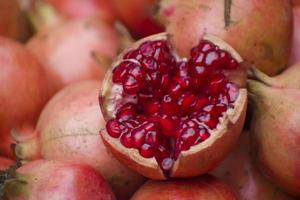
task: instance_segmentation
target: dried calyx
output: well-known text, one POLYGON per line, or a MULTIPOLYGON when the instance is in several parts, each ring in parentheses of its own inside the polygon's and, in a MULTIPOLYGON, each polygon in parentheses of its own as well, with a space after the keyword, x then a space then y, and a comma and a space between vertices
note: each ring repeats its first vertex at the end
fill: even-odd
MULTIPOLYGON (((221 135, 228 123, 228 116, 243 116, 246 99, 245 90, 240 90, 244 83, 245 71, 241 65, 242 60, 238 54, 226 44, 216 38, 206 35, 195 48, 191 49, 189 58, 179 58, 169 45, 166 34, 159 34, 144 39, 136 43, 133 48, 124 52, 113 66, 112 71, 108 73, 104 82, 100 98, 102 111, 107 121, 106 128, 107 132, 103 131, 102 135, 109 146, 113 146, 116 154, 128 154, 124 161, 132 160, 138 163, 149 162, 148 164, 140 164, 149 168, 158 168, 159 173, 154 175, 151 171, 146 172, 138 166, 136 170, 147 176, 161 179, 167 176, 191 176, 198 172, 182 173, 178 161, 180 157, 184 157, 184 152, 195 154, 213 143, 221 135)), ((227 137, 232 137, 228 133, 227 137)))

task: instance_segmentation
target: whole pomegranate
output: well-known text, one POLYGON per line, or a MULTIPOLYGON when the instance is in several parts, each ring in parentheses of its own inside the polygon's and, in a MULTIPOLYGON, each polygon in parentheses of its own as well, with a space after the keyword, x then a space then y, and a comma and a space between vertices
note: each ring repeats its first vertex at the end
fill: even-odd
POLYGON ((239 196, 239 200, 292 200, 294 199, 281 191, 274 185, 264 178, 256 168, 254 165, 253 154, 250 145, 250 132, 242 132, 239 143, 226 159, 214 170, 212 171, 213 175, 221 179, 231 186, 234 190, 238 192, 239 196))
POLYGON ((291 65, 296 64, 300 62, 300 6, 295 6, 294 8, 293 6, 293 11, 294 21, 293 32, 292 49, 291 53, 290 62, 291 65))
POLYGON ((155 179, 165 179, 169 177, 188 177, 203 174, 215 167, 227 154, 237 140, 243 126, 247 102, 247 93, 244 87, 246 75, 245 71, 246 67, 241 58, 234 50, 220 39, 207 35, 191 50, 190 58, 181 58, 171 49, 167 34, 163 33, 145 38, 137 42, 130 48, 121 53, 108 72, 103 82, 100 94, 100 106, 106 122, 106 130, 100 131, 105 143, 117 157, 128 166, 145 176, 155 179))
POLYGON ((300 176, 299 168, 300 164, 300 125, 299 104, 300 92, 299 88, 300 84, 299 74, 300 64, 291 67, 277 77, 271 78, 256 70, 252 72, 254 80, 248 80, 248 86, 253 104, 254 110, 252 125, 251 127, 252 137, 257 163, 260 168, 265 175, 286 191, 299 197, 300 197, 300 184, 299 180, 300 176))
POLYGON ((163 28, 154 17, 156 7, 158 3, 158 0, 112 0, 113 4, 120 19, 130 31, 134 38, 141 38, 153 34, 161 32, 164 30, 163 28))
POLYGON ((13 161, 9 159, 4 157, 0 157, 0 173, 2 169, 3 170, 6 170, 9 166, 13 164, 13 161))
POLYGON ((0 37, 0 106, 0 154, 2 155, 11 156, 11 151, 10 146, 12 142, 10 134, 12 129, 14 129, 25 134, 34 128, 36 122, 41 110, 46 103, 50 96, 49 88, 47 78, 45 72, 42 67, 31 53, 19 43, 6 38, 0 37))
POLYGON ((0 0, 0 36, 8 37, 14 39, 22 40, 22 41, 26 39, 28 35, 28 23, 24 14, 19 6, 18 1, 16 0, 0 0))
POLYGON ((33 134, 27 138, 15 136, 18 143, 15 148, 16 154, 19 158, 26 161, 41 158, 48 160, 58 160, 84 163, 91 166, 103 175, 111 186, 118 199, 124 200, 129 198, 144 181, 143 177, 132 171, 117 161, 105 147, 99 134, 99 130, 105 128, 105 123, 99 109, 98 96, 98 91, 100 84, 98 81, 85 81, 79 83, 73 84, 65 88, 55 95, 48 103, 41 114, 36 128, 33 134))
POLYGON ((134 195, 130 200, 143 200, 147 199, 164 200, 199 200, 236 200, 238 199, 232 189, 221 181, 210 175, 205 175, 205 176, 188 179, 177 179, 165 181, 156 181, 152 180, 145 183, 134 195))
POLYGON ((234 0, 236 1, 226 0, 222 1, 218 0, 200 0, 178 1, 166 0, 162 4, 160 14, 160 18, 166 23, 167 31, 171 36, 171 41, 178 53, 183 56, 187 55, 192 47, 196 45, 199 39, 205 34, 211 34, 222 38, 238 51, 245 60, 252 62, 263 71, 270 75, 276 74, 283 70, 288 64, 289 53, 291 43, 292 25, 292 10, 289 0, 234 0))
POLYGON ((102 20, 109 22, 113 22, 114 19, 115 21, 115 13, 114 8, 111 1, 105 0, 51 0, 45 0, 44 2, 48 3, 49 4, 54 7, 56 11, 62 15, 68 18, 73 19, 80 19, 92 17, 98 17, 102 20))
POLYGON ((66 22, 49 29, 44 29, 31 39, 27 44, 28 49, 34 54, 43 65, 51 82, 53 89, 56 91, 71 83, 83 80, 96 79, 102 79, 106 71, 107 66, 117 53, 118 47, 118 37, 116 32, 113 27, 95 18, 87 19, 71 21, 66 22))
POLYGON ((88 166, 64 162, 39 160, 37 161, 31 162, 17 169, 16 174, 4 184, 3 193, 3 199, 8 200, 65 200, 69 199, 76 200, 116 200, 110 188, 101 175, 88 166))

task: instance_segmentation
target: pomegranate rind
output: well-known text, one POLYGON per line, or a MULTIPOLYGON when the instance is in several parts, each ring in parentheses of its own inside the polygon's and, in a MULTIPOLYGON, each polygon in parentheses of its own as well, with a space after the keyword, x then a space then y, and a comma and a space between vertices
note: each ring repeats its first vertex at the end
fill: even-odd
MULTIPOLYGON (((237 141, 241 132, 245 120, 247 105, 247 90, 242 88, 239 91, 239 96, 234 104, 234 108, 228 110, 216 129, 212 131, 212 136, 206 141, 194 146, 189 150, 181 153, 170 172, 169 176, 174 177, 190 177, 204 174, 215 167, 229 152, 237 141)), ((168 40, 169 36, 167 33, 160 33, 142 39, 133 44, 131 48, 124 51, 117 57, 116 61, 112 64, 112 68, 106 73, 104 80, 103 80, 99 98, 101 109, 103 116, 106 121, 116 117, 116 113, 120 105, 133 100, 122 97, 123 89, 121 85, 112 83, 112 72, 115 67, 124 60, 123 57, 128 50, 136 48, 145 41, 164 40, 168 40)), ((151 179, 163 180, 168 178, 164 173, 158 164, 155 158, 143 158, 137 149, 128 149, 120 143, 119 138, 114 138, 109 135, 106 130, 101 130, 100 132, 104 143, 119 160, 124 163, 130 168, 151 179)), ((221 39, 212 35, 204 35, 202 39, 210 41, 216 45, 221 49, 230 52, 231 56, 238 62, 242 64, 243 60, 239 54, 229 45, 221 39)))

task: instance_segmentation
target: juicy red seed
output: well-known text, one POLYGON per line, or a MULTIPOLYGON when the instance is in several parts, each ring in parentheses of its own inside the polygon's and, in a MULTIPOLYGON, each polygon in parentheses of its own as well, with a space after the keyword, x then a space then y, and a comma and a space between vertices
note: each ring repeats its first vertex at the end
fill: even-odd
POLYGON ((120 140, 123 145, 128 148, 133 148, 134 146, 134 140, 130 132, 127 132, 122 135, 120 140))
POLYGON ((192 66, 192 68, 191 72, 193 76, 199 79, 203 79, 207 77, 209 72, 207 68, 205 66, 201 65, 194 65, 196 66, 192 66))
POLYGON ((132 68, 128 70, 128 74, 132 75, 135 79, 139 81, 143 81, 145 77, 145 72, 140 68, 142 67, 136 64, 132 67, 132 68))
POLYGON ((140 52, 140 50, 136 49, 135 49, 128 51, 124 56, 123 58, 126 59, 134 59, 139 60, 143 57, 142 56, 140 52))
POLYGON ((134 147, 137 148, 141 147, 145 140, 145 135, 146 133, 144 129, 142 128, 134 128, 136 129, 132 130, 131 134, 133 138, 134 143, 134 147))
POLYGON ((191 78, 187 77, 183 78, 184 77, 175 77, 174 79, 175 83, 179 84, 181 88, 185 90, 186 89, 190 87, 191 83, 191 78))
POLYGON ((152 158, 154 155, 155 151, 153 147, 151 145, 147 144, 143 144, 140 148, 139 151, 140 155, 144 157, 145 158, 152 158))
POLYGON ((116 118, 119 119, 121 121, 129 120, 131 118, 136 115, 135 111, 131 110, 121 110, 117 113, 116 118))
POLYGON ((144 109, 145 113, 149 115, 152 114, 158 113, 160 110, 160 103, 158 101, 152 100, 153 101, 148 101, 144 103, 144 109))
POLYGON ((137 93, 140 88, 140 86, 138 82, 135 78, 134 76, 130 75, 128 75, 125 79, 124 77, 123 84, 123 88, 125 92, 125 93, 133 95, 133 94, 137 93))
POLYGON ((152 146, 157 146, 159 143, 159 136, 157 132, 158 131, 150 131, 146 133, 145 142, 146 143, 151 145, 152 146))
POLYGON ((224 75, 222 74, 214 74, 210 80, 209 82, 208 89, 209 94, 216 95, 223 91, 223 90, 225 87, 226 82, 225 79, 226 79, 224 75))
POLYGON ((130 61, 124 61, 122 62, 117 66, 113 69, 113 75, 112 79, 114 83, 121 83, 123 80, 128 71, 131 67, 135 65, 136 64, 130 61))
POLYGON ((162 160, 160 165, 163 170, 167 171, 171 169, 174 163, 174 160, 172 158, 166 157, 168 158, 165 158, 162 160))
POLYGON ((176 120, 169 118, 161 118, 160 121, 160 125, 162 130, 162 134, 165 134, 163 135, 171 137, 174 136, 176 133, 176 128, 177 128, 179 124, 178 124, 177 120, 176 120))
POLYGON ((205 112, 201 112, 198 116, 198 120, 201 122, 202 122, 206 125, 211 129, 217 128, 216 127, 217 125, 219 120, 215 118, 209 113, 205 112))
POLYGON ((132 129, 136 127, 140 124, 138 121, 131 119, 121 122, 129 129, 132 129))
POLYGON ((125 128, 121 123, 114 119, 110 120, 109 120, 106 125, 106 129, 108 133, 111 137, 118 138, 124 130, 125 128))
POLYGON ((196 52, 198 53, 194 53, 196 54, 192 56, 191 59, 192 64, 197 64, 195 65, 203 64, 205 60, 206 56, 207 55, 202 52, 196 52))
POLYGON ((228 65, 227 64, 227 69, 237 69, 239 65, 239 64, 235 59, 231 59, 228 65))
POLYGON ((227 83, 226 85, 227 91, 228 89, 228 94, 230 102, 231 103, 235 102, 237 98, 239 93, 239 89, 238 88, 235 84, 231 83, 227 83))
POLYGON ((152 57, 154 53, 155 50, 152 46, 152 42, 148 41, 147 41, 143 43, 139 46, 139 49, 142 55, 149 57, 152 57))
POLYGON ((170 88, 169 90, 169 94, 173 97, 177 97, 181 95, 183 93, 183 89, 180 84, 176 83, 173 83, 170 88))
POLYGON ((191 94, 187 94, 189 93, 185 94, 184 94, 179 98, 178 103, 180 106, 182 110, 183 111, 188 112, 186 111, 190 111, 190 108, 193 107, 196 99, 195 95, 191 94))
POLYGON ((208 98, 205 96, 199 96, 196 101, 193 107, 193 109, 195 112, 199 111, 209 103, 208 98))
POLYGON ((160 87, 161 79, 161 74, 157 72, 154 72, 149 74, 150 75, 151 83, 154 88, 159 87, 160 87))
POLYGON ((151 58, 147 58, 147 57, 141 60, 141 66, 142 66, 144 70, 149 71, 156 71, 158 67, 158 65, 156 61, 151 58))
POLYGON ((211 51, 207 53, 205 60, 205 64, 208 66, 212 65, 210 66, 212 66, 218 61, 219 57, 218 53, 215 51, 211 51))
POLYGON ((181 140, 183 143, 182 148, 183 146, 184 150, 187 150, 195 143, 199 136, 198 130, 196 128, 188 127, 182 130, 181 140))
POLYGON ((178 65, 178 67, 176 71, 176 75, 179 77, 184 77, 188 76, 188 66, 187 62, 180 62, 178 65))
POLYGON ((161 88, 166 91, 167 90, 168 90, 171 84, 171 80, 169 76, 170 75, 163 75, 161 79, 161 88))
POLYGON ((175 115, 179 114, 179 110, 178 106, 175 101, 174 101, 170 95, 165 95, 163 98, 161 105, 162 111, 164 114, 169 115, 175 115))
POLYGON ((199 134, 202 141, 206 140, 210 135, 207 130, 207 129, 203 127, 201 128, 200 129, 199 134))

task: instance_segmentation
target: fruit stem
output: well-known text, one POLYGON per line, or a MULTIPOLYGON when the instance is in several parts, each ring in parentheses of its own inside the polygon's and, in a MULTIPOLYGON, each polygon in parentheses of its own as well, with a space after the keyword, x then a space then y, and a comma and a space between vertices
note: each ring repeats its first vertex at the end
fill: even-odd
POLYGON ((21 159, 22 160, 31 160, 41 158, 40 152, 39 139, 38 134, 34 134, 30 137, 26 138, 27 139, 20 142, 16 142, 18 143, 15 145, 13 150, 17 158, 21 159))

